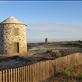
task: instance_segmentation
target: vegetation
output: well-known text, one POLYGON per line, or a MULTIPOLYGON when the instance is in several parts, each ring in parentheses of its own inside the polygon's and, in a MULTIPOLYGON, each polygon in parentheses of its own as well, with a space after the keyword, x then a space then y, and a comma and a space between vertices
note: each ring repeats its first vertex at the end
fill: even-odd
POLYGON ((79 80, 82 79, 82 63, 81 65, 77 64, 73 64, 73 65, 68 66, 65 68, 63 69, 65 70, 62 70, 61 74, 65 75, 66 77, 75 78, 79 80))
POLYGON ((47 44, 43 43, 28 43, 28 47, 31 48, 29 47, 34 47, 39 45, 40 47, 40 45, 43 46, 56 46, 69 47, 82 47, 82 41, 78 40, 79 41, 66 41, 54 42, 48 42, 47 44))
POLYGON ((10 60, 21 61, 26 62, 30 62, 32 61, 28 58, 17 56, 12 56, 8 57, 4 56, 1 56, 0 59, 0 63, 5 62, 12 61, 10 60))
POLYGON ((55 75, 47 80, 43 82, 82 82, 82 64, 76 63, 78 64, 71 64, 69 67, 69 65, 64 68, 61 72, 55 72, 55 75))
POLYGON ((82 41, 78 40, 80 41, 69 41, 55 42, 48 42, 47 44, 43 43, 29 43, 28 46, 28 50, 32 50, 28 52, 32 53, 33 56, 33 52, 35 54, 39 54, 41 51, 42 54, 47 53, 48 53, 54 57, 57 57, 55 58, 59 57, 71 54, 73 53, 82 52, 82 41), (34 49, 36 50, 33 50, 34 49), (44 52, 43 53, 43 51, 44 51, 44 52))
POLYGON ((82 41, 78 40, 80 41, 68 41, 56 42, 50 42, 46 45, 51 46, 60 46, 73 47, 81 47, 82 45, 82 41))
POLYGON ((75 48, 77 49, 58 49, 52 50, 48 50, 44 53, 47 53, 51 55, 52 57, 56 58, 61 57, 75 53, 80 52, 82 52, 82 50, 79 48, 75 48))

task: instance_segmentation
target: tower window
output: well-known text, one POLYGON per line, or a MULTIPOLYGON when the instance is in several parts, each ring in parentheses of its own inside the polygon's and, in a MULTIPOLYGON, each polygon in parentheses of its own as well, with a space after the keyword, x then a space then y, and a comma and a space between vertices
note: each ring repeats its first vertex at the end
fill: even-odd
POLYGON ((19 35, 19 30, 20 29, 16 28, 14 29, 14 33, 16 36, 19 35))

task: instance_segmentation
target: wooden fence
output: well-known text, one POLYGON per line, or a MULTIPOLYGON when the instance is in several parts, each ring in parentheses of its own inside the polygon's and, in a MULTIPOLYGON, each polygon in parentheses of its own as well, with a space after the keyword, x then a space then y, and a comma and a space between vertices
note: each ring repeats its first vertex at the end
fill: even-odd
POLYGON ((12 69, 13 68, 9 69, 0 70, 0 82, 40 82, 45 81, 43 80, 50 78, 48 77, 54 76, 55 71, 60 71, 65 65, 69 65, 78 61, 78 62, 82 63, 82 56, 79 54, 73 54, 75 55, 71 55, 59 58, 55 60, 52 60, 42 61, 29 65, 27 65, 25 66, 12 69))

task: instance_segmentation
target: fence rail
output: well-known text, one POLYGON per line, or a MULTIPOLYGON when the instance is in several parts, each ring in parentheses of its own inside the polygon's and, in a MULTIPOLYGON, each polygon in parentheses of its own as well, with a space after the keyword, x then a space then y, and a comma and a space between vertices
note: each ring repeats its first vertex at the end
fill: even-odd
POLYGON ((45 81, 43 80, 50 78, 48 77, 54 76, 55 71, 61 71, 65 65, 71 65, 69 64, 74 63, 78 61, 78 62, 82 63, 82 56, 78 54, 73 54, 75 55, 71 55, 59 58, 55 60, 50 60, 38 62, 30 65, 26 65, 22 67, 8 69, 2 70, 0 72, 0 82, 40 82, 45 81))

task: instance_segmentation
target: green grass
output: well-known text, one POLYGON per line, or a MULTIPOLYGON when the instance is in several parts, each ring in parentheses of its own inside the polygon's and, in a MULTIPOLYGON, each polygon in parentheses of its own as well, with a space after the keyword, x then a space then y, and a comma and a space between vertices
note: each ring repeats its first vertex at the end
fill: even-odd
POLYGON ((46 45, 44 42, 40 43, 28 43, 28 48, 37 47, 37 45, 40 46, 48 47, 49 46, 55 46, 68 47, 82 47, 82 41, 78 40, 79 41, 66 41, 54 42, 48 42, 46 45))
POLYGON ((59 42, 50 42, 46 45, 49 46, 77 46, 81 47, 82 45, 82 41, 63 41, 59 42))

